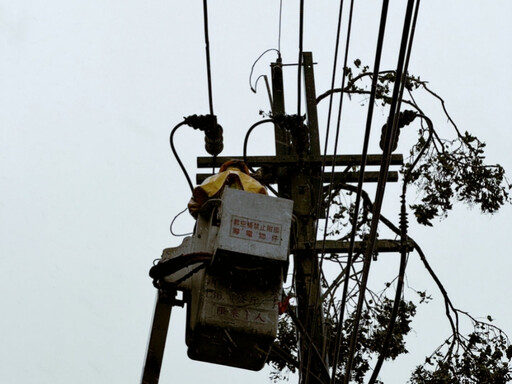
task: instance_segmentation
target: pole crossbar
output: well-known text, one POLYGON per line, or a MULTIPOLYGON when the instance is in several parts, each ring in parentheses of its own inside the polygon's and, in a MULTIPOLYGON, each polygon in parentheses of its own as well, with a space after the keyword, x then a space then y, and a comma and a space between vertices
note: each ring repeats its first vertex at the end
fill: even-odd
MULTIPOLYGON (((252 166, 295 166, 299 161, 299 157, 291 155, 283 155, 279 156, 247 156, 246 161, 252 166)), ((325 158, 325 165, 330 166, 334 165, 339 166, 356 166, 360 164, 362 160, 362 156, 357 154, 348 154, 344 155, 327 155, 325 158)), ((197 157, 197 168, 211 168, 212 166, 219 167, 225 162, 232 159, 243 160, 243 156, 223 156, 213 157, 197 157)), ((323 156, 309 156, 301 158, 301 162, 313 165, 321 165, 323 160, 323 156)), ((380 166, 383 155, 372 154, 367 157, 366 164, 370 166, 380 166)), ((405 162, 402 154, 392 154, 390 165, 400 166, 405 162)))
MULTIPOLYGON (((326 240, 321 248, 316 249, 316 253, 324 253, 328 254, 333 253, 340 253, 344 254, 349 252, 350 248, 350 241, 326 240)), ((399 253, 401 250, 401 242, 398 240, 377 240, 374 249, 375 253, 399 253)), ((354 252, 357 253, 364 252, 366 249, 367 243, 363 241, 356 241, 354 245, 354 252)), ((311 248, 309 244, 296 244, 296 246, 291 252, 303 250, 311 248)), ((409 253, 414 250, 414 244, 410 242, 406 245, 406 249, 409 253)))
MULTIPOLYGON (((359 178, 359 172, 336 172, 334 175, 333 180, 335 184, 340 183, 356 183, 359 178)), ((365 182, 373 183, 378 182, 379 172, 365 172, 365 182)), ((213 175, 212 173, 200 173, 196 175, 196 183, 199 184, 203 182, 207 178, 213 175)), ((387 182, 398 182, 398 172, 393 171, 388 173, 387 182)), ((273 184, 277 182, 277 180, 271 180, 268 184, 273 184)), ((330 180, 323 183, 326 185, 330 184, 330 180)))

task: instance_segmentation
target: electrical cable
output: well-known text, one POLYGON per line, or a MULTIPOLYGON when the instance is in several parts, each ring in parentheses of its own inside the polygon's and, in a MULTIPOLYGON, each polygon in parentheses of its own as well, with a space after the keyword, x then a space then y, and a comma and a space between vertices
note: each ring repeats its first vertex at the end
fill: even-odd
POLYGON ((271 48, 269 48, 259 55, 252 65, 251 68, 249 76, 249 82, 250 88, 253 93, 257 93, 256 89, 258 80, 262 77, 265 77, 265 75, 261 75, 257 78, 255 82, 254 87, 252 85, 252 77, 254 70, 255 66, 260 59, 267 53, 271 51, 276 51, 278 54, 278 59, 281 58, 281 54, 279 49, 271 48))
MULTIPOLYGON (((394 327, 398 313, 403 288, 405 272, 407 261, 406 243, 408 238, 407 229, 406 206, 405 208, 407 187, 409 180, 413 170, 429 146, 432 139, 434 130, 432 121, 426 116, 422 115, 417 115, 426 121, 429 128, 429 135, 423 146, 412 165, 408 168, 407 172, 404 176, 401 200, 400 228, 401 248, 401 253, 398 280, 393 307, 391 312, 390 321, 388 326, 383 344, 371 377, 368 384, 374 384, 380 371, 386 355, 393 333, 394 327)), ((419 9, 419 2, 418 0, 416 11, 419 9)), ((416 22, 417 11, 415 14, 415 20, 416 22)))
POLYGON ((305 337, 309 344, 311 349, 319 359, 323 363, 321 368, 324 370, 324 374, 328 376, 328 368, 322 358, 322 356, 320 352, 314 343, 309 334, 293 310, 289 309, 287 312, 288 316, 289 315, 299 331, 302 335, 304 337, 305 337))
POLYGON ((301 114, 301 95, 302 91, 301 88, 302 82, 301 78, 302 72, 302 64, 303 46, 304 24, 304 0, 300 0, 299 15, 299 55, 298 59, 297 90, 298 88, 297 97, 297 115, 300 116, 301 114))
POLYGON ((178 163, 186 178, 190 188, 191 192, 193 192, 194 187, 186 169, 183 164, 179 156, 178 155, 174 145, 174 135, 177 130, 177 129, 186 124, 186 121, 184 120, 173 128, 171 132, 169 140, 170 142, 171 149, 178 163))
POLYGON ((173 227, 174 223, 178 217, 186 211, 187 211, 188 208, 185 208, 175 216, 171 222, 169 229, 170 229, 170 233, 174 236, 179 237, 188 236, 192 234, 193 234, 193 232, 182 234, 177 234, 173 231, 173 227))
MULTIPOLYGON (((338 18, 333 67, 331 83, 331 88, 334 88, 336 76, 337 63, 339 50, 344 3, 342 0, 340 3, 338 18)), ((331 95, 329 106, 326 137, 324 147, 324 154, 322 158, 322 164, 321 169, 325 169, 331 119, 332 113, 333 98, 331 95)), ((343 97, 342 93, 338 115, 338 122, 336 132, 335 146, 330 185, 332 185, 334 176, 338 139, 339 137, 343 97)), ((348 55, 352 24, 353 6, 352 0, 350 10, 349 23, 347 29, 347 41, 346 39, 344 66, 346 66, 348 55)), ((325 245, 327 233, 327 226, 325 225, 322 246, 322 255, 319 264, 319 269, 322 269, 323 260, 325 256, 325 245)), ((316 210, 318 216, 322 206, 322 189, 320 187, 316 210)), ((313 311, 313 318, 316 318, 319 308, 319 297, 316 297, 313 311)), ((306 368, 306 372, 310 371, 312 355, 309 354, 306 368)), ((320 185, 322 186, 324 182, 324 172, 321 172, 321 176, 320 185)), ((314 248, 313 253, 316 254, 317 242, 315 237, 314 248)), ((317 327, 313 327, 311 338, 313 338, 317 327)), ((312 287, 312 280, 307 290, 311 293, 312 287)), ((315 234, 318 230, 318 221, 316 221, 315 230, 315 234)), ((344 85, 345 75, 342 78, 342 89, 344 85)), ((329 207, 328 205, 326 216, 328 218, 329 207)))
POLYGON ((213 106, 212 86, 211 69, 209 43, 208 19, 207 0, 203 0, 204 27, 205 41, 206 58, 207 74, 208 89, 209 109, 212 116, 214 115, 213 106))
POLYGON ((158 281, 163 278, 179 271, 191 265, 199 263, 207 263, 211 261, 213 255, 208 253, 202 252, 197 252, 199 253, 186 254, 170 259, 165 260, 161 261, 157 264, 152 267, 149 272, 149 276, 153 279, 155 286, 159 286, 158 281))
POLYGON ((175 285, 179 285, 182 282, 188 279, 198 272, 206 267, 208 263, 206 262, 204 262, 189 272, 179 279, 174 282, 175 285))
POLYGON ((337 327, 333 365, 333 380, 334 380, 339 358, 342 333, 342 329, 349 286, 349 276, 351 267, 353 263, 353 258, 355 243, 355 239, 359 209, 361 202, 362 188, 364 181, 364 176, 366 165, 374 106, 376 95, 378 75, 380 68, 380 63, 382 55, 384 37, 385 33, 389 0, 384 0, 382 5, 380 22, 374 66, 374 75, 372 81, 372 85, 368 110, 362 156, 362 162, 360 167, 357 191, 356 196, 355 207, 352 220, 352 227, 347 263, 346 273, 340 306, 340 314, 337 327))
POLYGON ((407 42, 409 38, 414 0, 408 0, 404 23, 396 74, 396 79, 400 81, 395 83, 388 122, 393 122, 392 129, 387 130, 385 145, 377 187, 375 202, 367 248, 365 252, 365 256, 359 296, 354 321, 354 326, 350 340, 349 354, 344 383, 348 384, 355 356, 357 339, 367 283, 376 239, 377 235, 377 230, 389 168, 391 153, 392 138, 394 137, 397 128, 398 118, 396 109, 399 104, 399 95, 403 80, 402 73, 407 72, 404 64, 406 54, 407 42))
MULTIPOLYGON (((340 5, 338 18, 336 40, 335 47, 335 51, 333 63, 333 67, 331 81, 331 89, 334 89, 337 67, 337 63, 341 30, 342 19, 343 11, 343 7, 344 1, 340 0, 340 5)), ((322 169, 325 169, 327 153, 328 146, 330 133, 333 100, 332 93, 329 102, 326 129, 326 136, 324 144, 324 154, 322 158, 322 169)), ((321 207, 321 202, 323 198, 321 189, 318 197, 318 204, 316 210, 319 214, 321 207)), ((320 185, 324 186, 323 185, 324 181, 324 172, 322 172, 321 175, 320 185)), ((333 163, 333 169, 334 171, 335 160, 334 158, 333 163)), ((318 221, 316 226, 318 229, 318 221)), ((324 245, 325 243, 325 235, 324 237, 324 245)))
POLYGON ((217 153, 222 152, 222 128, 217 124, 213 109, 212 83, 211 72, 209 42, 208 21, 207 0, 203 0, 204 25, 206 60, 207 71, 208 93, 210 117, 207 116, 203 117, 191 116, 187 118, 182 122, 175 126, 171 132, 169 141, 173 153, 188 182, 191 192, 193 192, 194 187, 186 169, 177 153, 174 144, 174 135, 177 129, 183 125, 187 124, 192 126, 196 129, 200 127, 194 126, 190 121, 198 118, 201 119, 210 118, 212 122, 210 127, 205 127, 199 128, 206 132, 205 133, 206 148, 215 158, 217 153))
POLYGON ((244 140, 243 149, 243 159, 246 164, 250 170, 254 173, 254 171, 250 166, 247 161, 247 146, 249 137, 252 131, 258 126, 262 124, 271 122, 275 124, 276 124, 273 119, 265 119, 258 122, 257 122, 250 127, 246 133, 244 140))
MULTIPOLYGON (((250 127, 246 133, 244 140, 243 149, 243 160, 244 162, 248 167, 251 172, 256 173, 248 163, 247 158, 247 148, 249 137, 251 133, 256 127, 265 123, 267 123, 271 122, 276 125, 279 125, 273 120, 275 119, 264 119, 254 124, 250 127)), ((265 183, 264 183, 267 189, 268 188, 275 196, 279 197, 279 193, 273 188, 269 185, 265 183)))
POLYGON ((282 23, 282 10, 283 0, 280 0, 279 13, 279 17, 278 36, 278 50, 280 53, 281 49, 281 41, 282 23))
MULTIPOLYGON (((343 108, 344 92, 342 91, 340 96, 340 100, 338 110, 338 114, 333 153, 333 160, 330 177, 327 201, 331 201, 332 191, 332 187, 334 183, 334 179, 336 163, 341 125, 342 110, 343 108)), ((347 68, 348 55, 351 35, 354 1, 351 0, 349 14, 349 18, 347 30, 346 47, 345 45, 344 61, 343 68, 347 68)), ((320 267, 322 266, 325 253, 325 243, 327 236, 327 227, 326 225, 324 232, 322 250, 322 254, 320 262, 320 267)), ((342 76, 341 89, 344 89, 345 85, 346 76, 342 76)), ((324 155, 324 160, 326 157, 328 140, 326 136, 324 155)), ((327 205, 326 217, 329 217, 330 204, 327 205)), ((334 81, 334 75, 333 73, 333 83, 334 81)), ((340 18, 341 16, 341 10, 340 12, 340 18)))

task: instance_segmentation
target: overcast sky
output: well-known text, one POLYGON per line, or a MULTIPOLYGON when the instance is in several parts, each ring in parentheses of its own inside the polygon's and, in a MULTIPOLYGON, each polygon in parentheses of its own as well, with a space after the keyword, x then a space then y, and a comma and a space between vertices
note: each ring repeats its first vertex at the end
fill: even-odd
MULTIPOLYGON (((178 245, 182 240, 169 234, 170 220, 185 207, 191 192, 167 144, 171 128, 188 115, 208 113, 202 10, 202 1, 125 0, 93 1, 0 1, 0 306, 0 383, 138 383, 140 379, 156 293, 147 272, 163 248, 178 245)), ((512 80, 508 73, 512 65, 512 3, 506 0, 486 1, 422 1, 410 69, 445 98, 449 111, 461 129, 470 131, 487 143, 489 162, 499 163, 512 173, 510 114, 512 80)), ((486 216, 458 205, 447 219, 430 229, 411 224, 410 233, 423 247, 456 306, 482 318, 491 314, 499 325, 512 334, 512 304, 509 293, 512 207, 506 207, 496 216, 486 216)), ((279 0, 209 2, 214 109, 224 130, 225 155, 240 155, 246 129, 260 119, 259 110, 270 110, 262 82, 256 95, 249 90, 250 66, 265 49, 278 47, 279 0)), ((434 303, 420 307, 409 342, 409 355, 382 370, 384 382, 404 384, 412 368, 449 335, 441 298, 429 277, 412 254, 407 283, 416 289, 427 289, 434 297, 434 303)), ((257 373, 188 360, 184 340, 184 309, 174 309, 161 378, 161 383, 181 382, 218 384, 228 382, 268 383, 268 369, 257 373)), ((337 9, 336 1, 306 1, 304 48, 313 52, 318 95, 328 89, 331 77, 337 9)), ((381 4, 356 1, 350 59, 360 58, 367 64, 372 63, 381 4)), ((298 49, 298 1, 283 1, 281 48, 284 62, 296 62, 298 49)), ((391 10, 382 68, 393 69, 396 65, 405 1, 394 1, 391 10)), ((195 157, 205 155, 201 133, 184 129, 176 134, 176 145, 189 172, 195 174, 195 157)), ((364 121, 352 119, 342 129, 341 153, 359 153, 364 121)), ((268 128, 260 127, 249 145, 250 154, 273 154, 272 137, 268 128)), ((296 70, 290 67, 285 75, 287 107, 293 114, 296 95, 296 70)), ((424 97, 424 106, 441 130, 450 130, 438 104, 424 97)), ((383 213, 396 219, 397 190, 389 189, 383 213)), ((268 64, 277 57, 271 52, 255 66, 255 74, 269 74, 268 64)), ((190 232, 194 222, 183 214, 176 222, 177 232, 190 232)), ((372 270, 395 270, 394 264, 381 257, 372 270)), ((375 127, 381 127, 386 113, 376 110, 375 127)), ((343 108, 360 109, 361 99, 355 99, 343 108)))

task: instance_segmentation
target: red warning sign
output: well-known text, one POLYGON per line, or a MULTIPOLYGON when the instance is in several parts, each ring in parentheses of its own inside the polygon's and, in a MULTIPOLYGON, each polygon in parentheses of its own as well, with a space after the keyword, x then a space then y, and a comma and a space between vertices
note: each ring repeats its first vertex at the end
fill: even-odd
POLYGON ((231 221, 230 236, 232 237, 261 242, 276 245, 280 245, 281 241, 282 225, 253 219, 236 216, 232 216, 231 221))

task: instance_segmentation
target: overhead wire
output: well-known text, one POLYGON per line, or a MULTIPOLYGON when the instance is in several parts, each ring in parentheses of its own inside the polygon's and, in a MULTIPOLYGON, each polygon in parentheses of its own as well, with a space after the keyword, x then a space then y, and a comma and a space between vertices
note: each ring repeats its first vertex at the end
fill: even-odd
POLYGON ((349 354, 345 374, 345 384, 348 384, 355 356, 357 339, 368 278, 376 239, 380 213, 388 174, 391 154, 392 139, 396 133, 398 120, 398 114, 397 110, 400 106, 400 102, 399 98, 403 91, 403 73, 407 73, 405 66, 407 45, 412 19, 414 0, 408 0, 404 21, 404 24, 396 73, 396 77, 388 120, 388 123, 393 122, 392 129, 388 129, 386 136, 385 144, 377 186, 374 208, 365 256, 360 290, 349 347, 349 354))
MULTIPOLYGON (((343 104, 343 92, 342 90, 338 111, 338 115, 335 138, 334 155, 331 174, 328 191, 328 202, 332 191, 332 186, 334 181, 334 177, 340 130, 341 126, 341 119, 343 104)), ((344 4, 343 0, 340 3, 338 18, 338 23, 336 37, 335 50, 331 83, 331 89, 334 89, 334 85, 336 80, 336 76, 337 64, 343 14, 344 4)), ((354 5, 354 1, 352 0, 350 6, 344 57, 344 63, 343 68, 347 67, 348 55, 350 44, 354 5)), ((327 152, 329 137, 332 112, 333 98, 331 93, 329 107, 326 138, 325 140, 324 153, 322 160, 322 169, 325 169, 327 152)), ((324 229, 324 234, 322 244, 321 257, 319 265, 321 269, 325 255, 325 249, 327 233, 327 224, 324 229)), ((318 203, 316 209, 317 217, 320 212, 322 204, 321 203, 323 195, 321 187, 319 190, 318 203)), ((317 311, 319 311, 319 297, 316 297, 314 307, 314 313, 313 317, 316 318, 317 311)), ((346 77, 343 75, 341 88, 343 91, 346 77)), ((320 187, 324 182, 324 171, 321 174, 320 187)), ((311 361, 311 354, 308 360, 307 370, 309 370, 311 361)), ((314 247, 314 252, 316 255, 317 242, 315 238, 314 247)), ((328 205, 326 215, 327 218, 329 214, 330 205, 328 205)), ((331 377, 334 382, 335 379, 335 370, 331 377)), ((318 230, 318 220, 316 223, 315 234, 318 230)), ((312 288, 311 283, 309 288, 310 292, 312 288)), ((313 332, 316 330, 313 327, 313 332)))
MULTIPOLYGON (((205 42, 206 61, 207 71, 208 95, 209 107, 210 115, 214 116, 212 88, 211 65, 210 57, 209 40, 208 12, 207 5, 207 0, 203 0, 203 14, 205 42)), ((215 164, 216 154, 213 155, 213 160, 212 164, 215 164)), ((215 165, 212 165, 212 173, 215 173, 215 165)))
POLYGON ((300 0, 299 11, 299 49, 298 62, 297 85, 297 115, 300 116, 301 114, 301 97, 302 89, 301 91, 302 79, 301 81, 302 73, 302 64, 303 48, 304 26, 304 0, 300 0))
POLYGON ((362 193, 362 188, 364 180, 371 128, 374 106, 376 95, 378 76, 382 54, 384 37, 385 33, 389 3, 389 0, 384 0, 381 11, 379 31, 377 41, 374 68, 374 73, 368 109, 362 155, 362 160, 360 168, 356 195, 355 206, 352 219, 352 228, 350 238, 349 252, 348 252, 346 273, 340 306, 340 314, 338 322, 334 352, 333 367, 333 380, 334 380, 339 358, 343 323, 349 287, 349 275, 351 267, 353 263, 353 258, 359 208, 361 203, 362 193))
POLYGON ((278 51, 281 52, 281 42, 282 24, 282 14, 283 4, 283 0, 280 0, 279 10, 279 14, 278 33, 278 51))
MULTIPOLYGON (((341 87, 342 91, 340 97, 335 135, 333 154, 333 159, 329 181, 327 201, 331 201, 332 195, 332 188, 334 184, 334 178, 336 166, 336 160, 338 155, 339 137, 341 129, 341 123, 344 95, 343 90, 345 86, 346 76, 342 76, 341 87)), ((350 6, 345 49, 343 69, 347 67, 348 57, 351 35, 354 5, 354 1, 351 0, 350 6)), ((325 226, 323 235, 322 254, 320 262, 320 266, 322 266, 325 253, 325 243, 327 236, 327 226, 325 226)), ((326 137, 324 153, 324 159, 326 158, 328 139, 328 137, 326 137)), ((330 210, 330 204, 327 204, 326 217, 328 218, 330 210)), ((334 81, 335 74, 333 74, 333 83, 334 81)), ((340 18, 341 16, 341 10, 340 12, 340 18)))
MULTIPOLYGON (((203 0, 203 15, 204 27, 205 43, 207 75, 208 95, 208 99, 210 115, 213 119, 214 127, 216 124, 216 118, 214 114, 213 105, 212 85, 211 68, 210 60, 209 37, 208 17, 207 0, 203 0)), ((185 176, 191 192, 193 192, 194 187, 189 175, 176 150, 174 143, 174 135, 178 128, 186 124, 190 125, 189 117, 174 127, 172 130, 169 138, 171 149, 182 171, 185 176)), ((215 167, 213 166, 212 172, 215 173, 215 167)), ((213 155, 214 159, 217 155, 213 155)), ((216 164, 214 160, 212 164, 216 164)), ((171 233, 172 231, 172 223, 171 225, 171 233)))
MULTIPOLYGON (((304 0, 299 0, 299 45, 298 60, 297 83, 297 116, 301 117, 302 89, 302 81, 303 59, 303 49, 304 27, 304 0)), ((306 373, 305 384, 308 384, 309 377, 313 374, 310 369, 311 364, 312 354, 308 352, 308 356, 305 373, 306 373)), ((299 381, 303 382, 302 375, 304 371, 303 359, 300 359, 299 381)), ((307 329, 305 329, 310 345, 314 347, 313 339, 314 334, 309 334, 307 329)), ((311 281, 307 291, 311 292, 311 281)), ((325 363, 320 355, 320 361, 323 365, 325 363)), ((307 315, 306 317, 306 323, 309 323, 307 315)), ((316 242, 316 235, 315 237, 315 244, 316 242)), ((313 252, 317 252, 314 249, 313 252)), ((315 312, 316 310, 316 304, 315 306, 315 312)), ((313 327, 314 332, 315 327, 313 327)), ((328 376, 328 371, 326 373, 328 376)))
MULTIPOLYGON (((429 135, 423 146, 412 165, 408 169, 403 179, 403 187, 401 199, 400 227, 401 249, 401 253, 398 279, 394 302, 384 341, 381 350, 369 381, 369 384, 374 384, 380 371, 386 355, 392 337, 395 324, 397 318, 401 300, 408 254, 406 247, 406 243, 408 236, 407 227, 406 195, 408 182, 414 168, 421 158, 423 154, 428 147, 432 138, 434 130, 432 121, 427 116, 420 115, 426 121, 429 128, 429 135)), ((407 69, 409 64, 412 47, 420 3, 420 0, 417 0, 412 23, 405 67, 407 69)), ((403 82, 401 91, 403 96, 404 82, 403 82)), ((408 74, 404 72, 404 77, 408 74)))
MULTIPOLYGON (((338 18, 336 38, 335 47, 335 51, 333 61, 333 65, 331 81, 331 89, 334 89, 336 77, 337 67, 338 54, 340 41, 341 29, 343 10, 344 1, 341 0, 339 9, 338 18)), ((330 99, 329 97, 329 102, 326 127, 326 134, 324 144, 324 153, 322 157, 322 171, 326 165, 327 152, 330 134, 331 121, 333 101, 332 93, 330 99)), ((322 188, 319 189, 318 203, 316 209, 317 213, 319 213, 322 205, 322 188)), ((324 180, 324 172, 321 172, 320 181, 320 186, 323 186, 324 180)), ((317 229, 318 227, 318 221, 317 223, 317 229)), ((336 162, 334 160, 333 164, 336 162)))
MULTIPOLYGON (((331 81, 331 88, 333 88, 336 81, 336 74, 339 51, 344 2, 342 0, 339 7, 337 29, 335 44, 335 51, 333 61, 333 67, 331 81)), ((322 158, 321 170, 325 169, 328 144, 329 140, 333 101, 333 97, 331 95, 329 106, 325 143, 324 144, 324 154, 322 158)), ((340 115, 342 110, 343 92, 340 101, 340 106, 338 112, 338 122, 336 130, 336 134, 334 156, 332 167, 331 179, 329 184, 332 185, 336 161, 337 147, 340 129, 341 121, 340 115)), ((350 7, 349 21, 347 29, 347 38, 345 48, 344 63, 344 67, 346 66, 348 55, 352 24, 353 6, 353 0, 350 7)), ((323 196, 322 187, 324 183, 324 172, 321 172, 320 181, 319 195, 317 198, 317 205, 316 210, 318 218, 321 209, 323 196)), ((321 271, 323 261, 325 254, 325 244, 327 232, 327 224, 324 229, 324 233, 322 245, 322 254, 319 266, 321 271)), ((322 311, 319 307, 319 297, 316 297, 315 300, 313 318, 316 318, 318 311, 322 311)), ((309 371, 311 364, 311 354, 309 354, 306 370, 309 371)), ((314 249, 313 251, 316 256, 317 242, 315 236, 314 249)), ((315 233, 317 233, 319 224, 316 220, 315 233)), ((342 89, 344 85, 345 75, 342 78, 342 89)), ((312 282, 310 282, 309 290, 311 293, 312 287, 312 282)), ((328 205, 326 216, 327 218, 330 206, 328 205)), ((313 328, 312 332, 315 332, 316 328, 313 328)))
POLYGON ((203 0, 204 29, 205 41, 206 60, 207 72, 208 92, 209 110, 211 115, 214 116, 213 103, 212 87, 211 66, 210 58, 209 39, 208 15, 207 0, 203 0))
MULTIPOLYGON (((418 163, 429 146, 432 139, 434 130, 432 121, 426 115, 417 115, 426 121, 429 128, 429 135, 422 148, 418 154, 415 160, 407 170, 403 179, 403 183, 401 201, 400 226, 401 250, 398 279, 393 306, 384 341, 376 363, 368 384, 374 384, 380 371, 386 355, 393 333, 394 326, 396 321, 401 300, 408 254, 406 247, 408 237, 407 230, 406 194, 407 190, 407 186, 413 170, 418 163)), ((420 1, 418 0, 415 10, 408 55, 408 60, 410 55, 420 1)))

